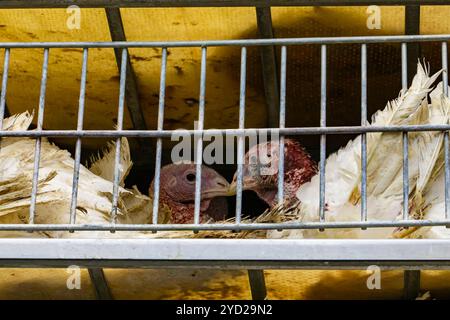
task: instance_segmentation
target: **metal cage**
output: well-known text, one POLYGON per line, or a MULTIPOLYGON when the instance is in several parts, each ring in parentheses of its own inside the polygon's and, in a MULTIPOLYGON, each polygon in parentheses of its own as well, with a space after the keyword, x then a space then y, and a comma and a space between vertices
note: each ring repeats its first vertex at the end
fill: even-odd
MULTIPOLYGON (((450 226, 450 177, 448 125, 424 125, 376 127, 367 125, 367 47, 374 43, 401 43, 401 87, 407 88, 408 62, 407 51, 409 43, 428 42, 441 42, 443 75, 442 79, 447 96, 448 74, 448 58, 447 45, 450 35, 407 35, 403 36, 274 39, 166 42, 132 42, 122 41, 104 42, 0 43, 0 48, 5 50, 0 101, 0 119, 4 119, 10 54, 16 48, 42 48, 44 56, 42 70, 37 126, 36 131, 2 131, 0 120, 0 138, 13 137, 36 138, 32 195, 28 225, 1 224, 0 231, 75 231, 98 230, 115 232, 129 230, 143 231, 190 230, 197 232, 205 230, 303 229, 450 226), (201 67, 198 129, 188 131, 192 135, 225 134, 238 136, 238 171, 235 222, 227 224, 200 224, 200 179, 201 163, 196 164, 195 224, 158 224, 158 208, 162 139, 172 136, 173 130, 163 130, 167 49, 176 47, 198 47, 201 51, 201 67), (275 133, 280 135, 282 151, 284 135, 320 135, 320 214, 318 222, 272 223, 242 224, 242 160, 244 156, 244 138, 249 131, 260 133, 275 133), (445 220, 408 220, 408 131, 440 131, 444 133, 445 168, 445 220), (368 221, 366 191, 366 136, 367 132, 401 132, 403 136, 403 219, 398 221, 368 221), (352 222, 325 222, 325 168, 327 135, 344 134, 362 134, 361 220, 352 222), (153 216, 153 224, 133 225, 116 223, 118 197, 120 146, 120 137, 157 138, 153 216), (116 139, 114 187, 110 224, 94 225, 76 224, 77 191, 80 166, 82 138, 103 137, 116 139), (67 137, 76 138, 70 220, 65 224, 35 224, 34 219, 42 137, 67 137), (204 129, 207 49, 218 46, 236 46, 241 48, 239 127, 234 129, 212 130, 204 129), (305 44, 321 46, 321 84, 320 127, 285 127, 286 67, 289 46, 300 46, 305 44), (327 47, 338 44, 359 44, 361 49, 361 125, 333 127, 326 126, 327 47), (49 56, 52 48, 82 48, 83 54, 77 130, 44 130, 43 125, 49 56), (245 111, 247 46, 281 47, 281 61, 279 79, 279 122, 275 128, 248 129, 244 127, 245 111), (123 123, 128 71, 128 48, 162 48, 158 119, 157 130, 123 130, 123 123), (116 130, 83 130, 83 120, 89 48, 114 48, 120 52, 120 86, 116 130)), ((99 267, 191 267, 248 269, 254 298, 265 298, 264 276, 261 270, 267 268, 359 268, 374 264, 382 267, 415 270, 423 268, 450 269, 450 241, 444 240, 254 240, 122 239, 0 239, 0 265, 25 267, 50 266, 62 267, 75 263, 90 269, 100 297, 110 297, 99 267)), ((278 200, 283 199, 283 183, 284 161, 280 158, 278 200)), ((65 6, 67 1, 41 1, 32 5, 30 0, 29 5, 48 7, 65 6)), ((404 279, 408 290, 417 285, 417 274, 411 273, 404 279)), ((389 4, 417 4, 421 1, 393 1, 389 4)), ((15 7, 18 1, 3 1, 5 7, 15 7)), ((348 1, 344 5, 366 4, 366 1, 348 1)), ((197 151, 202 151, 203 141, 197 137, 197 151)), ((309 1, 298 1, 289 5, 310 5, 309 1)), ((205 3, 199 1, 190 5, 215 5, 211 2, 205 3)), ((422 1, 431 4, 437 4, 441 1, 422 1)), ((94 6, 106 6, 100 0, 94 6)), ((140 1, 129 6, 142 6, 140 1)), ((329 5, 331 1, 318 1, 329 5)), ((288 4, 282 0, 277 5, 288 4)), ((233 1, 228 5, 238 5, 233 1)))

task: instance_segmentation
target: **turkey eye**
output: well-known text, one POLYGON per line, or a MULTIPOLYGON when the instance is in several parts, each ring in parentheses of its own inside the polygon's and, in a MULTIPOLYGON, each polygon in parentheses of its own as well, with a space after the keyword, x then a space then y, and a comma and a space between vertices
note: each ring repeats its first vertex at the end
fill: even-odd
POLYGON ((189 173, 188 175, 187 173, 186 179, 190 182, 194 182, 195 180, 195 174, 191 173, 189 173))
POLYGON ((269 158, 271 158, 271 153, 268 153, 267 156, 269 158))

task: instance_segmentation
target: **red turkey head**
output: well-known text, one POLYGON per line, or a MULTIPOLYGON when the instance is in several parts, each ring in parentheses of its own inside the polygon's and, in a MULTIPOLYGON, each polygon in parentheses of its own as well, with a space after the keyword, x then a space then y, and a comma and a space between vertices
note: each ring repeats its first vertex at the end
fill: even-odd
MULTIPOLYGON (((161 168, 160 181, 160 208, 164 206, 169 210, 170 214, 169 222, 177 224, 188 223, 193 223, 194 218, 195 196, 196 167, 195 164, 170 164, 161 168)), ((214 170, 202 165, 201 176, 201 195, 200 218, 202 223, 208 220, 221 220, 227 215, 227 204, 224 199, 219 197, 228 195, 229 191, 229 182, 214 170)), ((152 182, 149 192, 153 196, 153 188, 154 182, 152 182)))
MULTIPOLYGON (((245 156, 243 170, 243 190, 254 190, 262 200, 263 200, 271 207, 276 204, 276 198, 278 190, 279 142, 280 141, 269 141, 255 146, 250 149, 245 156)), ((296 141, 286 138, 284 146, 284 193, 286 198, 294 198, 297 190, 302 184, 309 181, 317 173, 317 166, 308 153, 296 141)), ((235 192, 237 175, 235 174, 230 188, 231 192, 235 192)))

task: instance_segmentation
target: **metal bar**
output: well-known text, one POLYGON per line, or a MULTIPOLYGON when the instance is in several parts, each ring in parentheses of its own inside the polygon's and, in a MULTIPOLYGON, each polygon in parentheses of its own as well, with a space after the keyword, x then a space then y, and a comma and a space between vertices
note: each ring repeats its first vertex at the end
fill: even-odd
POLYGON ((402 90, 405 91, 407 90, 408 86, 408 65, 407 60, 408 62, 407 44, 406 43, 402 43, 401 46, 401 74, 402 90))
MULTIPOLYGON (((116 138, 115 159, 114 174, 113 191, 113 195, 111 217, 111 221, 113 225, 116 223, 117 214, 118 196, 119 190, 120 168, 121 138, 116 138)), ((125 93, 126 75, 127 62, 128 53, 126 49, 122 49, 122 60, 120 74, 119 102, 118 108, 117 125, 117 130, 122 130, 123 126, 124 108, 125 93)))
MULTIPOLYGON (((409 216, 409 211, 408 207, 409 203, 409 187, 408 152, 408 135, 407 131, 402 133, 403 157, 403 219, 407 220, 409 216)), ((405 92, 408 86, 408 72, 410 69, 408 63, 408 57, 410 57, 406 43, 401 43, 401 60, 402 90, 405 92)))
POLYGON ((409 151, 408 150, 408 134, 409 133, 405 132, 402 134, 403 142, 403 196, 403 218, 404 220, 408 220, 409 216, 409 174, 408 155, 409 151))
MULTIPOLYGON (((32 185, 31 202, 29 212, 29 225, 34 223, 36 204, 38 182, 41 147, 41 137, 37 137, 36 139, 34 157, 34 167, 32 185)), ((49 49, 45 48, 44 50, 42 72, 41 81, 39 102, 37 124, 37 131, 41 131, 43 127, 44 114, 45 106, 45 99, 47 79, 48 69, 49 49)))
POLYGON ((419 296, 420 288, 420 270, 404 270, 404 287, 403 298, 406 300, 414 300, 419 296))
POLYGON ((175 261, 196 260, 212 261, 216 260, 255 261, 295 261, 301 263, 329 261, 345 263, 371 261, 414 262, 418 264, 426 262, 437 263, 450 260, 450 242, 446 239, 405 239, 401 240, 389 239, 242 239, 103 239, 46 239, 2 238, 0 242, 0 260, 4 261, 9 259, 34 260, 52 260, 56 259, 67 260, 122 260, 126 259, 130 261, 143 260, 175 261))
POLYGON ((67 231, 71 230, 80 231, 108 231, 112 230, 121 231, 166 231, 187 230, 191 231, 212 230, 231 230, 235 231, 250 230, 313 229, 365 228, 379 228, 390 227, 394 228, 403 227, 421 227, 444 226, 450 225, 450 220, 445 219, 441 220, 401 220, 393 221, 387 220, 343 222, 297 222, 275 223, 263 223, 241 224, 232 223, 190 224, 160 224, 156 225, 144 224, 113 224, 109 223, 101 224, 40 224, 36 225, 24 224, 0 224, 0 231, 67 231))
MULTIPOLYGON (((361 221, 367 221, 367 137, 364 132, 361 136, 361 221)), ((367 126, 367 47, 365 43, 361 47, 361 126, 367 126)))
MULTIPOLYGON (((420 35, 420 5, 409 5, 405 7, 405 34, 410 35, 420 35)), ((408 68, 408 81, 411 81, 415 74, 416 66, 418 60, 420 55, 420 43, 411 43, 408 47, 408 55, 409 59, 407 60, 408 68)))
MULTIPOLYGON (((411 82, 415 74, 416 66, 420 53, 420 43, 410 43, 406 49, 406 44, 402 45, 402 86, 404 91, 406 91, 409 83, 411 82), (407 67, 405 71, 403 66, 406 62, 407 67)), ((408 217, 409 195, 408 153, 408 135, 405 131, 403 134, 403 217, 406 221, 408 217)), ((420 34, 420 5, 405 6, 405 34, 414 35, 420 34)), ((408 299, 415 299, 418 295, 420 287, 420 271, 412 270, 404 270, 404 297, 408 299)))
POLYGON ((0 130, 4 129, 3 128, 3 120, 5 116, 6 106, 6 101, 7 85, 9 69, 10 53, 10 49, 5 49, 4 58, 3 70, 1 86, 0 99, 0 130))
MULTIPOLYGON (((81 156, 81 138, 77 138, 75 151, 74 166, 73 180, 72 187, 72 194, 70 212, 70 223, 75 225, 76 217, 77 198, 78 192, 79 176, 81 156)), ((86 47, 83 51, 83 58, 80 85, 79 106, 78 110, 77 125, 77 130, 79 131, 83 130, 84 111, 85 105, 86 81, 87 76, 88 54, 88 50, 86 47)))
POLYGON ((250 287, 253 301, 254 300, 265 300, 267 295, 266 285, 265 282, 264 271, 262 270, 248 270, 248 274, 250 287))
MULTIPOLYGON (((241 220, 242 210, 242 203, 243 181, 243 166, 244 160, 245 138, 244 136, 239 136, 238 138, 237 153, 238 160, 237 167, 236 194, 236 205, 235 218, 236 224, 240 224, 241 220)), ((239 128, 242 129, 245 127, 245 108, 246 86, 246 71, 247 51, 246 47, 242 47, 241 52, 240 94, 239 105, 239 128)))
MULTIPOLYGON (((127 78, 125 89, 126 93, 125 92, 126 105, 129 110, 134 129, 143 130, 147 129, 142 109, 139 102, 139 93, 138 93, 136 77, 129 58, 128 56, 126 62, 127 66, 126 70, 127 78)), ((105 8, 107 18, 112 41, 126 41, 126 37, 119 8, 105 8)), ((119 70, 121 69, 121 63, 122 56, 120 50, 116 49, 115 54, 116 59, 119 70)))
MULTIPOLYGON (((120 7, 129 8, 133 7, 137 8, 148 7, 245 7, 288 6, 357 6, 380 5, 386 6, 403 5, 414 5, 418 4, 427 5, 444 5, 448 3, 446 0, 343 0, 339 1, 333 0, 244 0, 190 0, 188 1, 178 0, 88 0, 77 3, 80 7, 87 8, 91 8, 120 7)), ((10 9, 13 8, 65 8, 73 4, 73 0, 30 0, 26 1, 18 0, 2 0, 0 3, 0 8, 10 9)))
MULTIPOLYGON (((445 215, 446 219, 450 218, 450 196, 449 192, 450 192, 449 188, 450 180, 450 164, 449 157, 450 159, 449 150, 449 133, 447 130, 444 134, 444 156, 445 166, 444 164, 445 172, 445 215)), ((447 97, 449 96, 448 87, 448 51, 447 42, 442 42, 441 46, 442 64, 443 71, 442 75, 443 87, 443 92, 447 97)))
MULTIPOLYGON (((319 210, 319 221, 324 222, 325 220, 325 184, 326 178, 325 174, 326 164, 326 135, 321 134, 320 139, 320 160, 319 167, 320 187, 319 210)), ((327 89, 327 69, 326 65, 327 61, 327 51, 326 45, 321 45, 321 94, 320 117, 320 127, 326 127, 326 101, 327 97, 326 93, 327 89)))
MULTIPOLYGON (((268 127, 277 127, 279 120, 279 110, 278 106, 279 102, 278 73, 276 51, 274 46, 265 46, 261 48, 261 57, 263 78, 267 111, 268 127)), ((256 7, 257 25, 258 25, 259 37, 265 39, 273 39, 274 37, 272 22, 271 9, 270 7, 256 7)))
MULTIPOLYGON (((153 209, 152 216, 152 223, 157 225, 158 221, 159 202, 160 188, 160 174, 161 170, 162 150, 162 139, 158 137, 156 148, 155 174, 154 179, 153 209)), ((162 51, 161 69, 160 80, 159 103, 158 112, 158 119, 157 130, 163 130, 164 118, 165 93, 166 81, 167 52, 167 48, 163 48, 162 51)))
POLYGON ((398 261, 392 260, 384 260, 330 261, 326 260, 302 261, 280 260, 231 260, 222 258, 213 260, 157 260, 101 259, 95 260, 89 259, 8 259, 4 260, 0 259, 0 268, 65 268, 69 265, 75 265, 86 268, 138 268, 167 269, 172 268, 177 269, 184 268, 195 269, 242 270, 250 269, 255 270, 275 269, 282 270, 331 270, 364 270, 373 265, 379 266, 383 270, 399 270, 407 268, 411 270, 419 269, 428 270, 450 270, 450 260, 415 261, 407 260, 398 261))
MULTIPOLYGON (((446 131, 450 130, 450 125, 400 125, 398 126, 371 126, 363 127, 359 126, 319 127, 291 127, 279 129, 280 128, 257 128, 235 129, 216 129, 194 130, 186 130, 182 133, 189 135, 202 135, 206 136, 215 135, 234 135, 239 136, 252 134, 295 135, 316 135, 325 134, 329 135, 350 134, 357 134, 375 132, 408 132, 431 131, 446 131)), ((179 131, 173 130, 147 130, 143 131, 135 130, 84 130, 81 132, 74 130, 43 130, 41 131, 0 131, 0 137, 53 137, 112 138, 122 137, 169 138, 175 133, 179 133, 179 131)))
MULTIPOLYGON (((287 62, 287 47, 282 45, 281 52, 281 59, 280 82, 280 99, 279 122, 279 128, 285 128, 286 104, 286 84, 287 62)), ((284 167, 285 163, 284 158, 284 135, 280 135, 279 140, 279 148, 278 171, 278 191, 277 195, 278 203, 281 204, 284 200, 284 167)))
POLYGON ((99 268, 88 268, 88 271, 92 282, 94 286, 97 298, 97 299, 102 300, 111 300, 113 299, 104 274, 103 269, 99 268))
POLYGON ((168 48, 185 47, 210 47, 233 46, 266 46, 270 45, 279 46, 288 46, 310 44, 360 44, 364 43, 369 44, 373 43, 426 42, 440 42, 450 40, 450 34, 442 34, 438 35, 405 35, 383 36, 366 36, 344 37, 320 37, 260 39, 222 40, 192 41, 132 41, 100 42, 0 42, 0 48, 159 48, 164 47, 168 48))
MULTIPOLYGON (((203 147, 203 140, 201 135, 196 138, 196 160, 195 158, 196 166, 195 195, 194 220, 194 224, 199 224, 200 222, 201 189, 202 161, 203 147)), ((198 121, 198 130, 203 130, 204 124, 205 103, 206 83, 206 68, 207 48, 202 46, 201 53, 202 51, 201 61, 200 84, 199 104, 198 121)))

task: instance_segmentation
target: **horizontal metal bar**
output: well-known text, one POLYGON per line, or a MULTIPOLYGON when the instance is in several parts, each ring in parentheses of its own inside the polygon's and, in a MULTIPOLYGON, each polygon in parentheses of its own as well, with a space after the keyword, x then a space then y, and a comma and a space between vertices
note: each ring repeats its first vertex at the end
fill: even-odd
POLYGON ((356 261, 414 261, 427 262, 450 261, 450 241, 446 240, 416 239, 405 239, 401 240, 389 239, 281 239, 0 239, 0 261, 5 261, 9 259, 22 260, 49 260, 53 259, 88 260, 157 260, 162 261, 205 260, 273 261, 271 260, 304 262, 319 261, 347 262, 356 261))
POLYGON ((300 135, 337 134, 357 134, 367 132, 399 132, 436 131, 445 131, 450 130, 450 125, 403 125, 401 126, 350 126, 328 127, 303 127, 277 128, 257 128, 235 129, 216 129, 194 130, 93 130, 85 130, 81 131, 73 130, 47 130, 25 131, 0 131, 0 137, 83 137, 87 138, 102 137, 114 138, 121 137, 169 138, 175 135, 195 135, 203 133, 204 136, 221 135, 220 134, 242 136, 240 135, 263 134, 300 135))
POLYGON ((422 42, 450 41, 450 34, 443 35, 404 35, 382 36, 367 36, 345 37, 319 37, 263 39, 218 40, 192 41, 162 41, 158 42, 144 41, 131 41, 127 42, 123 41, 109 42, 0 42, 0 48, 134 48, 138 47, 153 48, 160 48, 164 47, 168 48, 183 47, 208 47, 231 46, 251 46, 286 45, 323 44, 374 43, 422 42))
POLYGON ((36 225, 22 224, 0 224, 0 231, 65 231, 69 230, 82 231, 170 231, 193 230, 197 231, 208 230, 235 230, 239 231, 246 230, 256 230, 309 229, 328 229, 351 228, 377 228, 390 227, 394 228, 401 227, 411 227, 450 226, 450 219, 441 220, 408 220, 386 221, 356 221, 334 222, 297 222, 275 223, 252 223, 238 224, 234 223, 188 224, 160 224, 156 225, 142 224, 112 224, 108 223, 102 224, 40 224, 36 225))
POLYGON ((281 270, 285 269, 290 270, 294 269, 317 270, 355 270, 365 269, 372 264, 378 266, 383 270, 397 270, 401 269, 416 270, 450 270, 450 261, 442 260, 427 261, 407 260, 398 261, 392 260, 363 260, 353 261, 293 260, 266 260, 262 261, 248 260, 142 260, 117 259, 113 260, 109 259, 94 260, 90 259, 11 259, 0 260, 0 268, 66 268, 71 265, 75 265, 86 268, 138 268, 165 269, 172 268, 177 269, 181 268, 200 269, 233 270, 243 270, 247 269, 258 270, 277 269, 281 270))
POLYGON ((124 7, 137 7, 135 8, 144 7, 245 7, 288 6, 356 6, 379 5, 387 6, 400 5, 443 5, 448 4, 447 0, 342 0, 338 1, 334 0, 86 0, 75 2, 72 0, 2 0, 0 3, 0 8, 8 9, 17 8, 65 8, 73 4, 85 8, 124 7))

